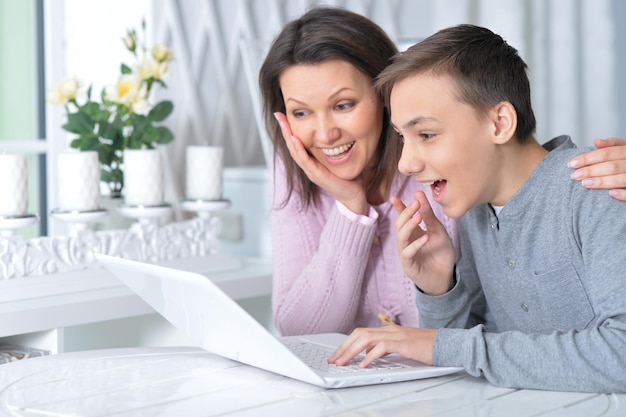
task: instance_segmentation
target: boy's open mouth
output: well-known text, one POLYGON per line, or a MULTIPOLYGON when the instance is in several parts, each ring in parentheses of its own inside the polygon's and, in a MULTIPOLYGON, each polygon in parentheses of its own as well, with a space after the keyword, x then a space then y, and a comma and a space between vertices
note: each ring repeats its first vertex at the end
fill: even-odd
POLYGON ((447 180, 441 179, 429 182, 424 182, 423 184, 430 187, 433 195, 436 198, 440 196, 447 183, 447 180))
POLYGON ((431 190, 435 196, 439 196, 441 193, 447 182, 446 180, 437 180, 436 182, 435 180, 431 186, 431 190))

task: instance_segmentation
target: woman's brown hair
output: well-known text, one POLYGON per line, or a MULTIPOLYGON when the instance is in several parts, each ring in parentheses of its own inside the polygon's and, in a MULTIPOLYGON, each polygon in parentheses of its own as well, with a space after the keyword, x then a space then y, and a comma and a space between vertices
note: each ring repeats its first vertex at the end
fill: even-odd
MULTIPOLYGON (((300 64, 315 64, 331 60, 342 60, 348 62, 371 79, 373 84, 376 77, 386 66, 397 52, 397 48, 382 29, 376 24, 363 16, 340 8, 321 7, 312 9, 299 18, 288 23, 275 39, 265 59, 260 71, 259 80, 263 103, 263 114, 267 129, 275 150, 274 164, 278 155, 285 164, 288 188, 285 204, 295 188, 300 190, 304 198, 304 207, 317 202, 319 191, 318 187, 310 181, 304 172, 295 162, 291 156, 282 135, 279 124, 273 116, 275 112, 285 112, 285 105, 279 81, 281 74, 289 67, 300 64)), ((369 190, 388 188, 397 172, 397 165, 401 152, 401 143, 389 125, 389 115, 386 109, 383 116, 383 126, 377 150, 378 163, 372 181, 365 186, 369 190)))

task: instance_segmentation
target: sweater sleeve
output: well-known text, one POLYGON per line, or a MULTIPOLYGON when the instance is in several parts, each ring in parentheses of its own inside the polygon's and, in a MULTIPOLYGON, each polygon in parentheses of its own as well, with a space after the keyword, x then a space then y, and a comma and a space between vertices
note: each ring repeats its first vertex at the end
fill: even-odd
POLYGON ((361 288, 376 227, 375 222, 363 222, 356 218, 349 218, 341 214, 336 205, 332 204, 325 210, 322 204, 303 208, 300 195, 295 189, 290 199, 284 205, 286 190, 285 171, 278 160, 276 170, 272 178, 274 202, 271 213, 272 240, 274 257, 273 294, 273 311, 276 328, 284 335, 290 335, 332 332, 348 333, 352 330, 360 299, 361 288))

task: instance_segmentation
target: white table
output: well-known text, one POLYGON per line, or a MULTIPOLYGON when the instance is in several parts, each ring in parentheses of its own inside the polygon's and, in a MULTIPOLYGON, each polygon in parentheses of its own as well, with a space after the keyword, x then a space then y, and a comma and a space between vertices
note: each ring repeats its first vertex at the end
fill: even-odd
POLYGON ((511 417, 532 416, 563 417, 626 416, 626 395, 604 395, 505 389, 492 386, 484 380, 462 373, 424 380, 362 387, 327 390, 238 363, 195 348, 132 348, 75 352, 24 360, 0 366, 0 416, 122 416, 126 417, 155 416, 189 417, 198 416, 317 416, 482 416, 511 417))

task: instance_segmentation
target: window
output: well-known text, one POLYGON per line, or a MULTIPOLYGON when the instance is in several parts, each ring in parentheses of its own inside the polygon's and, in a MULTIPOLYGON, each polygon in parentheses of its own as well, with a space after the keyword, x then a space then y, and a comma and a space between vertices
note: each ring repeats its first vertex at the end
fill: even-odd
POLYGON ((42 23, 42 0, 25 0, 16 2, 0 1, 0 152, 26 154, 29 171, 29 213, 38 214, 41 221, 33 226, 18 230, 17 233, 27 237, 45 233, 47 228, 46 219, 45 155, 44 124, 42 77, 43 72, 42 23))

